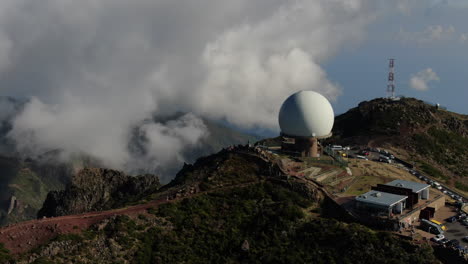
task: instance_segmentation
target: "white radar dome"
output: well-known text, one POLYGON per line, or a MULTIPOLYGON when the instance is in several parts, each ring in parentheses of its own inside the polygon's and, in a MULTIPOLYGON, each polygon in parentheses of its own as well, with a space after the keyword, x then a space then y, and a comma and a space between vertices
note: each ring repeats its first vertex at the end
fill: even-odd
POLYGON ((334 112, 332 107, 328 100, 325 97, 318 93, 313 91, 300 91, 288 97, 282 105, 279 114, 279 123, 281 131, 285 136, 308 137, 327 137, 330 135, 334 122, 334 112))

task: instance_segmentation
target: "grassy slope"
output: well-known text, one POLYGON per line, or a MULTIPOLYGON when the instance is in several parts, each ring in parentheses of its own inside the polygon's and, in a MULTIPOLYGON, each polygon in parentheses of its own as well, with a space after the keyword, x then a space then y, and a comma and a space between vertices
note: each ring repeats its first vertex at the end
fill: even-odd
POLYGON ((40 209, 47 194, 56 184, 49 186, 42 181, 41 177, 27 167, 20 167, 8 182, 8 184, 2 186, 2 200, 4 201, 2 210, 1 210, 0 224, 7 224, 36 218, 36 212, 40 209), (15 196, 21 206, 8 215, 6 211, 9 205, 8 200, 11 196, 15 196))
POLYGON ((29 161, 25 162, 15 158, 0 157, 0 199, 1 203, 0 210, 0 225, 22 221, 36 218, 37 211, 42 207, 42 204, 49 191, 63 188, 65 183, 63 177, 67 172, 66 168, 54 165, 40 164, 29 161), (15 209, 11 214, 7 215, 7 211, 9 206, 9 199, 14 195, 20 204, 19 208, 15 209))
POLYGON ((445 183, 456 187, 466 192, 468 188, 468 116, 437 109, 418 100, 411 98, 404 98, 399 102, 390 102, 380 99, 361 103, 358 107, 351 109, 346 113, 336 117, 334 131, 334 141, 342 141, 348 144, 371 144, 376 146, 399 149, 408 154, 404 158, 416 164, 421 170, 445 183))
POLYGON ((123 263, 127 261, 131 263, 437 263, 429 247, 416 247, 385 232, 376 232, 357 224, 347 224, 329 219, 313 217, 306 217, 309 213, 311 202, 302 196, 285 188, 269 183, 258 183, 256 185, 203 195, 192 199, 185 199, 177 203, 164 205, 147 215, 141 215, 135 219, 122 216, 111 221, 100 231, 89 231, 81 235, 64 236, 57 239, 71 242, 73 250, 61 251, 55 256, 41 260, 62 263, 72 260, 86 262, 113 263, 123 263), (105 240, 110 246, 98 246, 105 240))

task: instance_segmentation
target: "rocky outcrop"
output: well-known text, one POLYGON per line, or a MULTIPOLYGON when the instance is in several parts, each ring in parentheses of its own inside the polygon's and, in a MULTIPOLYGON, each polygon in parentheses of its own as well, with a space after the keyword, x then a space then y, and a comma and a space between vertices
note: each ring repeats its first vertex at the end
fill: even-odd
POLYGON ((7 212, 8 216, 17 206, 17 200, 15 196, 12 196, 10 199, 9 206, 7 212))
POLYGON ((158 177, 153 175, 131 176, 127 175, 122 172, 114 170, 97 168, 86 168, 77 173, 64 191, 53 191, 48 194, 43 206, 38 213, 38 218, 47 217, 59 216, 71 214, 77 214, 92 211, 97 211, 110 209, 125 205, 126 203, 139 200, 144 196, 159 189, 160 185, 158 177))

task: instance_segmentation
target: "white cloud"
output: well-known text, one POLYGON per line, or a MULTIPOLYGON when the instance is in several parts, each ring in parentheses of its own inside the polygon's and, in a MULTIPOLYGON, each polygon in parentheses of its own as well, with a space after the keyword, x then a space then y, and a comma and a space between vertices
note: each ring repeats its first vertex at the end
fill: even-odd
POLYGON ((413 2, 410 0, 397 0, 395 3, 395 5, 398 11, 403 14, 406 15, 410 15, 413 8, 413 2))
POLYGON ((431 25, 427 27, 422 31, 418 32, 409 32, 401 28, 397 35, 397 39, 404 43, 408 43, 412 42, 421 44, 434 42, 439 41, 444 41, 452 39, 455 35, 456 30, 454 26, 450 25, 445 27, 441 25, 431 25))
POLYGON ((429 82, 434 81, 440 81, 440 79, 436 72, 434 72, 431 68, 427 68, 411 76, 410 81, 410 87, 413 89, 421 91, 427 91, 429 88, 429 82))
MULTIPOLYGON (((113 167, 124 168, 134 160, 127 147, 133 128, 156 113, 160 115, 183 111, 225 120, 244 128, 259 126, 277 130, 277 115, 281 102, 290 94, 302 89, 317 90, 333 100, 342 91, 327 75, 321 65, 343 48, 358 43, 364 38, 366 26, 374 19, 373 0, 311 0, 283 1, 277 0, 239 1, 103 0, 65 1, 61 0, 30 1, 26 0, 0 0, 0 85, 3 94, 35 97, 16 120, 11 137, 16 140, 21 150, 28 153, 39 153, 49 149, 64 148, 68 153, 83 152, 93 155, 113 167)), ((193 141, 204 137, 198 134, 205 131, 201 125, 191 126, 198 136, 193 139, 173 126, 162 128, 163 123, 143 126, 141 132, 151 140, 148 157, 157 157, 163 166, 164 155, 181 161, 181 147, 167 148, 166 143, 171 141, 173 146, 194 146, 193 141)))
POLYGON ((464 43, 468 41, 468 33, 461 33, 459 38, 462 43, 464 43))

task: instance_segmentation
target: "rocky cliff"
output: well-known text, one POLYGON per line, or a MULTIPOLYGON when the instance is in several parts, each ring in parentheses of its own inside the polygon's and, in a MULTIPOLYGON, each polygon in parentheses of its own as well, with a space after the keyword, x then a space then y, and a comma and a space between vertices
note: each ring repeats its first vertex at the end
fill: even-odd
POLYGON ((87 168, 80 171, 72 177, 71 182, 64 191, 55 191, 49 192, 43 206, 38 213, 38 218, 82 213, 92 211, 97 211, 115 208, 129 202, 135 201, 148 194, 158 189, 160 185, 158 177, 152 175, 130 176, 115 170, 96 168, 87 168))

